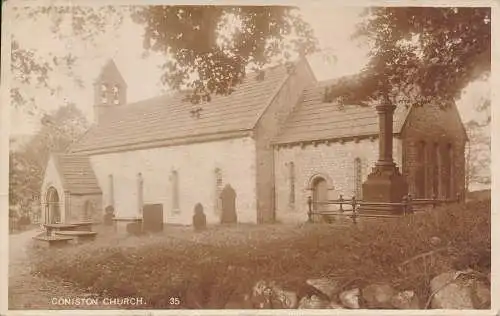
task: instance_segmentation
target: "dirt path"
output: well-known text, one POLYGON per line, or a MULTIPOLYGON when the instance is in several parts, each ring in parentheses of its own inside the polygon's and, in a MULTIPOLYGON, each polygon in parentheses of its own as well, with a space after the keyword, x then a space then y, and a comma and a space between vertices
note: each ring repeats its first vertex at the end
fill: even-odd
POLYGON ((67 283, 52 280, 31 274, 30 261, 28 254, 28 250, 32 245, 33 237, 39 234, 40 230, 32 230, 9 236, 9 290, 8 297, 10 310, 21 309, 73 309, 77 308, 96 309, 102 309, 102 306, 66 306, 52 303, 57 299, 64 298, 84 297, 82 291, 67 283))

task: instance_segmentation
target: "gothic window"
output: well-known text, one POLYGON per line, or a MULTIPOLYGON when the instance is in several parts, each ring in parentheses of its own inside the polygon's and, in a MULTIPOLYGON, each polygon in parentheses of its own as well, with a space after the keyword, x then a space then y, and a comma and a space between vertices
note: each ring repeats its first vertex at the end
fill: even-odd
POLYGON ((178 212, 179 210, 179 180, 178 171, 174 170, 171 175, 172 189, 172 208, 174 212, 178 212))
POLYGON ((114 206, 114 179, 112 174, 111 174, 109 175, 108 176, 108 182, 109 196, 108 205, 113 206, 114 206))
POLYGON ((137 177, 138 187, 138 195, 137 193, 138 198, 137 199, 138 203, 138 207, 139 213, 142 213, 143 203, 143 177, 141 173, 138 173, 137 177))
POLYGON ((101 87, 101 92, 105 93, 106 91, 107 93, 108 88, 106 84, 102 84, 101 87))
POLYGON ((293 162, 290 162, 289 165, 289 204, 290 206, 294 206, 295 202, 295 166, 293 162))
POLYGON ((354 170, 355 190, 355 194, 356 198, 361 198, 362 196, 362 165, 361 160, 358 156, 354 161, 354 170))
POLYGON ((222 191, 223 187, 223 182, 222 173, 221 169, 217 168, 215 170, 215 210, 217 214, 221 211, 221 199, 220 195, 222 191))

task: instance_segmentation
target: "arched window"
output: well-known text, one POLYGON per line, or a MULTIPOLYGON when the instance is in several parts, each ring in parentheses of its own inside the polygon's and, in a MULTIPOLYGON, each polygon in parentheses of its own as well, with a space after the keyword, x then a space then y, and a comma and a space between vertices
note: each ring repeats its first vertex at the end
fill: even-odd
POLYGON ((358 199, 362 198, 362 163, 361 158, 358 157, 354 159, 354 173, 355 195, 358 199))
POLYGON ((221 195, 220 197, 223 187, 223 182, 222 173, 221 169, 217 168, 216 168, 214 172, 215 176, 215 202, 214 200, 215 206, 215 210, 216 214, 220 214, 221 209, 222 205, 221 200, 221 195))
POLYGON ((143 202, 143 177, 141 173, 138 173, 137 177, 138 185, 138 200, 137 198, 138 204, 138 209, 140 214, 142 214, 143 202))
POLYGON ((113 206, 114 206, 114 179, 112 174, 108 175, 108 188, 109 192, 108 199, 108 205, 113 206))
POLYGON ((288 168, 289 166, 289 204, 290 206, 294 206, 295 202, 295 166, 293 162, 290 162, 288 168))
POLYGON ((179 212, 179 178, 178 173, 175 169, 171 174, 172 188, 172 206, 173 212, 179 212))

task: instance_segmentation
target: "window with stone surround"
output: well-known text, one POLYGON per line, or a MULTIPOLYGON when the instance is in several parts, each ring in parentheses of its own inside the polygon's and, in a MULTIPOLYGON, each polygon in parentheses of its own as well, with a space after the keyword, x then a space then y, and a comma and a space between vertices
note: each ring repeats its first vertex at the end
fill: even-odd
POLYGON ((289 180, 289 205, 293 207, 295 204, 295 166, 293 162, 290 162, 288 165, 288 170, 289 176, 288 174, 289 180))
POLYGON ((144 181, 143 178, 142 173, 138 173, 137 178, 138 192, 137 197, 139 214, 142 214, 143 202, 143 190, 144 190, 143 186, 144 181))
POLYGON ((173 170, 171 175, 172 191, 172 212, 175 213, 179 213, 180 209, 179 208, 179 176, 177 171, 173 170))
POLYGON ((223 183, 222 172, 220 168, 216 168, 214 172, 215 176, 215 199, 214 203, 215 207, 215 213, 220 215, 222 203, 221 200, 221 195, 220 197, 223 187, 223 183))
POLYGON ((112 174, 111 174, 109 175, 108 176, 108 188, 109 192, 108 199, 108 205, 114 207, 114 179, 112 174))
POLYGON ((355 195, 358 199, 362 198, 362 163, 361 158, 358 157, 354 159, 354 170, 355 190, 355 195))

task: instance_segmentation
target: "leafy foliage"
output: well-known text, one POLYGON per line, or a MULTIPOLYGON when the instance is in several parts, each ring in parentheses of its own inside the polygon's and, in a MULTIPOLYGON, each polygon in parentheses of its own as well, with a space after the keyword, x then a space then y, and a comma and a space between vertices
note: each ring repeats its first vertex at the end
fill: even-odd
POLYGON ((145 26, 144 43, 146 48, 164 53, 170 58, 164 65, 165 72, 163 79, 171 88, 178 89, 186 84, 193 92, 191 101, 197 102, 210 99, 210 94, 228 94, 244 78, 246 68, 250 65, 258 69, 271 62, 289 60, 293 52, 303 55, 315 51, 317 43, 310 26, 303 21, 295 8, 283 6, 150 6, 137 9, 134 15, 134 19, 145 26))
POLYGON ((97 7, 93 6, 39 6, 17 7, 13 6, 12 11, 14 32, 11 39, 11 71, 13 79, 11 83, 11 96, 12 104, 17 107, 30 105, 34 108, 36 95, 30 95, 28 87, 38 87, 48 90, 52 96, 59 93, 62 88, 59 84, 53 82, 52 78, 55 73, 64 74, 78 86, 83 88, 83 81, 73 69, 78 57, 74 55, 70 48, 61 53, 54 53, 53 50, 46 54, 36 49, 26 47, 26 43, 22 43, 15 35, 15 29, 16 23, 22 23, 26 21, 33 21, 42 25, 46 23, 55 37, 70 47, 75 40, 82 40, 91 47, 98 35, 102 34, 108 29, 118 27, 122 22, 125 11, 112 6, 97 7))
POLYGON ((332 87, 329 91, 331 98, 340 98, 347 102, 372 101, 390 101, 394 103, 407 102, 420 105, 432 102, 445 105, 458 97, 466 84, 490 72, 491 35, 491 8, 455 7, 376 7, 367 9, 364 20, 353 37, 369 40, 372 44, 369 63, 361 74, 352 77, 340 84, 332 87))
POLYGON ((45 115, 42 120, 42 127, 38 133, 21 149, 14 152, 10 151, 9 184, 9 203, 12 205, 19 204, 24 205, 38 197, 42 183, 45 169, 49 159, 50 153, 57 152, 64 152, 72 142, 78 138, 87 129, 88 124, 82 113, 77 109, 75 105, 71 104, 60 108, 54 113, 50 115, 45 115))

